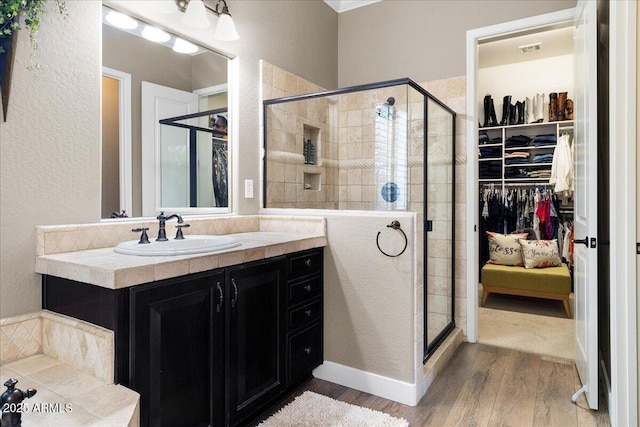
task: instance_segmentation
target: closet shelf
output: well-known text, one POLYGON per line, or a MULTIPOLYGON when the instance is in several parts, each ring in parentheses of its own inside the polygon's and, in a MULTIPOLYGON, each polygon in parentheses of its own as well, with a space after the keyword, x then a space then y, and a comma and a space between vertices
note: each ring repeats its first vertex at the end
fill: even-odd
POLYGON ((499 158, 481 158, 477 160, 481 161, 502 161, 502 157, 497 157, 499 158))
POLYGON ((504 166, 505 168, 516 167, 521 167, 540 166, 552 166, 552 163, 523 163, 521 164, 505 164, 504 166))
POLYGON ((502 145, 502 143, 494 143, 490 144, 479 144, 478 146, 479 148, 488 147, 501 147, 502 145))
POLYGON ((535 146, 515 147, 505 147, 504 150, 507 151, 514 151, 529 150, 533 150, 549 148, 554 148, 556 147, 555 143, 554 145, 535 146))
POLYGON ((536 123, 524 124, 508 125, 504 126, 482 127, 479 128, 479 131, 492 130, 511 129, 531 127, 548 126, 558 126, 558 124, 571 124, 570 128, 574 127, 573 126, 573 120, 567 120, 563 121, 559 121, 536 123))

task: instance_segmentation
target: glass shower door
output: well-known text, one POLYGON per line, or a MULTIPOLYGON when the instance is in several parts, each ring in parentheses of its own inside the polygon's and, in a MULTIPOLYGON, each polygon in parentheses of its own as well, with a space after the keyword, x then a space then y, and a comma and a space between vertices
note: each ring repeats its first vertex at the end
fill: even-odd
POLYGON ((449 110, 431 98, 426 97, 427 123, 425 201, 426 209, 425 240, 427 246, 425 252, 425 304, 425 357, 430 356, 454 326, 454 243, 455 161, 455 127, 454 117, 449 110))

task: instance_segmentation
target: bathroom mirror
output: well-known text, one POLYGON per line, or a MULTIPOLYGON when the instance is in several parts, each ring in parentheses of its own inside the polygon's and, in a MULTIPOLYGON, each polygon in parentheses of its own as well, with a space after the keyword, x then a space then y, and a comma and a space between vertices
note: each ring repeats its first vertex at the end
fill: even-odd
POLYGON ((226 132, 229 122, 227 96, 228 58, 192 42, 175 30, 169 31, 166 25, 156 36, 165 41, 153 42, 142 36, 143 31, 148 36, 147 24, 142 20, 124 21, 125 30, 106 20, 110 12, 118 12, 103 5, 102 42, 103 77, 102 82, 102 114, 103 124, 102 147, 102 218, 116 218, 125 210, 128 217, 155 216, 162 210, 185 214, 229 212, 229 154, 231 141, 226 132))

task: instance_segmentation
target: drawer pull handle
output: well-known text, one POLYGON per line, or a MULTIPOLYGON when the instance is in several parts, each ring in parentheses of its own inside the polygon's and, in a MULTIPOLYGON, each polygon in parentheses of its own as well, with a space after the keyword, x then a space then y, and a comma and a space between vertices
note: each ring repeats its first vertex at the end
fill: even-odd
POLYGON ((216 303, 216 312, 220 312, 224 301, 224 297, 222 288, 221 287, 220 282, 217 282, 216 287, 219 293, 219 301, 217 305, 216 303))
POLYGON ((308 292, 310 292, 312 288, 311 285, 305 285, 304 289, 308 292))
POLYGON ((234 307, 235 307, 238 297, 238 289, 236 284, 235 279, 232 279, 232 285, 234 289, 234 296, 231 302, 231 306, 234 307))
POLYGON ((305 314, 307 317, 311 317, 312 312, 309 308, 309 310, 305 310, 305 314))
POLYGON ((307 268, 311 268, 312 263, 311 259, 306 259, 304 263, 307 268))
POLYGON ((311 347, 306 347, 305 349, 304 347, 304 352, 308 355, 310 355, 312 351, 311 347))

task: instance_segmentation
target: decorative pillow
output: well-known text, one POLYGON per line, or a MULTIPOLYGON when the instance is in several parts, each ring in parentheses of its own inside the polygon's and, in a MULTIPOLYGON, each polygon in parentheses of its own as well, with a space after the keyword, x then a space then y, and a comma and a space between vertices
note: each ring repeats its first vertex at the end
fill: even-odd
POLYGON ((557 266, 561 265, 561 261, 557 241, 556 239, 550 240, 529 240, 521 239, 520 242, 522 249, 522 254, 524 262, 524 267, 528 269, 535 268, 541 268, 557 266))
POLYGON ((519 240, 526 239, 527 235, 526 233, 503 235, 498 233, 486 231, 489 241, 489 263, 496 264, 522 266, 523 262, 519 240))

